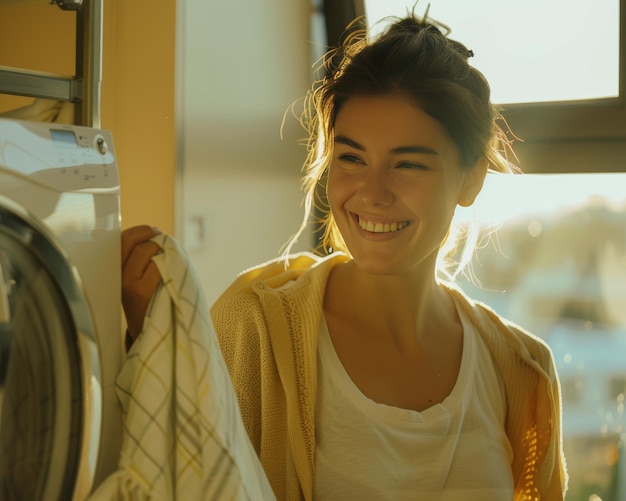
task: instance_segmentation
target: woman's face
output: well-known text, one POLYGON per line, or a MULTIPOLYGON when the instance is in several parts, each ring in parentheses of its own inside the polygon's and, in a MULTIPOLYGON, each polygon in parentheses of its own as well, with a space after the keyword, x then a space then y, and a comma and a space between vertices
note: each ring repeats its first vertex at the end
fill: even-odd
POLYGON ((329 170, 327 194, 333 217, 351 255, 360 269, 377 274, 404 273, 417 270, 420 263, 435 268, 437 252, 446 235, 457 204, 470 205, 481 187, 484 175, 479 168, 465 170, 460 168, 458 150, 440 123, 425 113, 409 98, 399 95, 380 95, 376 96, 355 96, 344 103, 336 118, 333 155, 329 170))

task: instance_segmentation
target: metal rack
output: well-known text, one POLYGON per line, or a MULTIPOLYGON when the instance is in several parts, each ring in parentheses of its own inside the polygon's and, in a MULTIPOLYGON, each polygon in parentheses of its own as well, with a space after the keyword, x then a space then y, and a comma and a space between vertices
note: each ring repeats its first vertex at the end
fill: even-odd
POLYGON ((76 76, 67 77, 26 69, 0 66, 0 93, 55 100, 75 103, 75 124, 96 128, 100 126, 100 103, 102 60, 102 24, 103 0, 53 0, 49 3, 55 4, 63 10, 76 12, 76 76))

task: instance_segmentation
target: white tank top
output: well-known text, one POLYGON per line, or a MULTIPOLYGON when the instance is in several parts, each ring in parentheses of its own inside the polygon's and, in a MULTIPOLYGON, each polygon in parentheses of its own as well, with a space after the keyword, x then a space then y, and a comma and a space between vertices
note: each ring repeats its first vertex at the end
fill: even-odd
POLYGON ((487 347, 470 322, 459 311, 464 333, 462 359, 457 381, 451 393, 444 401, 421 412, 389 406, 375 402, 364 395, 351 380, 336 354, 324 317, 320 325, 318 349, 318 392, 316 406, 316 467, 314 483, 314 497, 315 501, 338 500, 433 500, 496 501, 513 499, 512 450, 504 429, 506 406, 504 389, 487 347))

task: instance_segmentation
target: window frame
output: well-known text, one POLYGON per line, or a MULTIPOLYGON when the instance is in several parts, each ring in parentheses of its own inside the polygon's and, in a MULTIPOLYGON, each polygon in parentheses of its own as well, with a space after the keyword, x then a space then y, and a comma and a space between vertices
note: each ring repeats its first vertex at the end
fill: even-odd
POLYGON ((571 139, 603 139, 607 140, 626 139, 626 107, 624 73, 626 69, 626 0, 620 0, 619 66, 618 98, 555 102, 508 104, 500 106, 502 114, 513 131, 526 141, 538 141, 571 139))

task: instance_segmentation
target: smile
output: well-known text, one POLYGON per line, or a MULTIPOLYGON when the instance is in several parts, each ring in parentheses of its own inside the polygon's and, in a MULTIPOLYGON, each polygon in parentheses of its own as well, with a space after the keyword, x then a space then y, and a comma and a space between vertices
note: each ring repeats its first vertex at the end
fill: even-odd
POLYGON ((388 223, 376 222, 368 221, 360 217, 358 219, 358 224, 360 228, 366 231, 376 233, 386 233, 398 231, 406 227, 409 223, 408 221, 404 221, 388 223))

